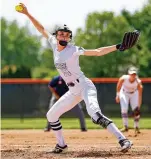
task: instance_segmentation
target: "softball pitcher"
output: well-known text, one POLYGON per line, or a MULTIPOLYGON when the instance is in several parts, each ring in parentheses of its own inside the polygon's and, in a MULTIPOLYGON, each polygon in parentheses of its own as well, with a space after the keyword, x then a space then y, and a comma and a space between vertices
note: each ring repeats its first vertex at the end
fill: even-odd
POLYGON ((140 79, 138 78, 137 73, 137 68, 133 67, 130 67, 128 71, 128 75, 123 75, 123 76, 119 78, 119 80, 117 84, 117 91, 116 102, 119 103, 120 101, 121 109, 121 113, 123 121, 123 123, 124 127, 120 130, 123 132, 129 131, 128 130, 128 108, 130 103, 133 112, 134 122, 135 135, 138 135, 136 134, 140 133, 139 128, 140 110, 141 105, 142 101, 142 89, 143 87, 140 79))
POLYGON ((53 36, 47 31, 45 29, 28 11, 24 4, 20 4, 23 9, 18 11, 19 12, 24 14, 28 17, 39 32, 48 40, 53 51, 54 63, 56 68, 66 83, 70 90, 60 98, 50 109, 47 114, 47 118, 50 123, 53 130, 56 136, 57 143, 53 151, 55 153, 59 153, 67 151, 67 145, 65 142, 62 132, 62 126, 58 118, 64 113, 72 108, 78 103, 83 100, 85 101, 87 111, 91 118, 94 123, 99 125, 105 128, 115 136, 118 140, 121 147, 121 152, 127 152, 131 148, 132 144, 121 132, 112 121, 104 115, 102 113, 99 106, 97 98, 97 93, 96 88, 90 79, 87 78, 81 70, 79 64, 79 55, 86 56, 102 56, 117 50, 123 51, 133 46, 137 41, 139 36, 139 32, 137 31, 125 33, 122 43, 116 45, 99 48, 98 49, 86 50, 80 47, 70 44, 72 37, 72 31, 65 25, 57 29, 53 36))

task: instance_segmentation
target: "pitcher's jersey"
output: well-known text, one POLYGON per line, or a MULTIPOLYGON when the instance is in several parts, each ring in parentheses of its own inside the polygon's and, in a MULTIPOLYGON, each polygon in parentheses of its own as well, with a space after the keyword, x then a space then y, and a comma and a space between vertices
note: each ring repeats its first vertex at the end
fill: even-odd
POLYGON ((61 51, 57 51, 57 41, 55 37, 50 34, 48 40, 50 44, 53 51, 53 55, 54 61, 55 66, 58 71, 63 79, 64 79, 66 83, 73 81, 74 81, 80 77, 85 75, 83 73, 80 68, 79 63, 79 56, 84 54, 84 49, 73 45, 69 44, 61 51))
POLYGON ((137 76, 135 81, 131 83, 129 80, 130 76, 128 75, 124 75, 123 74, 122 79, 124 79, 124 81, 121 89, 125 90, 127 92, 133 92, 138 89, 137 88, 137 87, 140 82, 141 84, 141 81, 137 76))

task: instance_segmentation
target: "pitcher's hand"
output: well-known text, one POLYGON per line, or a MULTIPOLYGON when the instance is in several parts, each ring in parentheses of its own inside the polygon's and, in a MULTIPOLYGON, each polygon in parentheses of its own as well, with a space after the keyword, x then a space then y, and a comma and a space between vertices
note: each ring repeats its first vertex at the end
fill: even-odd
POLYGON ((23 10, 18 10, 16 9, 17 12, 27 15, 28 13, 27 7, 22 3, 20 3, 16 6, 20 6, 22 9, 23 10))

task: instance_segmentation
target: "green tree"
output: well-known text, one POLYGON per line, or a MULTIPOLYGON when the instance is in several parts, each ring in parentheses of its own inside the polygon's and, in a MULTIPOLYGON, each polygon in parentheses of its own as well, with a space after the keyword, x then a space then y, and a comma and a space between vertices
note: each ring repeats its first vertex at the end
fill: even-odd
POLYGON ((122 13, 122 14, 126 19, 130 26, 135 27, 133 28, 138 29, 141 31, 141 35, 138 47, 140 51, 136 52, 138 58, 137 63, 138 66, 140 70, 140 76, 147 77, 151 76, 151 17, 151 0, 149 0, 147 4, 141 9, 143 10, 137 11, 133 14, 129 13, 127 10, 123 10, 122 13))
MULTIPOLYGON (((87 19, 86 20, 86 25, 84 30, 78 28, 75 38, 76 45, 77 44, 87 49, 95 48, 99 48, 100 47, 119 43, 122 39, 123 34, 128 30, 132 30, 125 18, 119 15, 116 18, 112 12, 105 12, 101 13, 95 12, 93 13, 88 15, 87 19)), ((99 57, 88 57, 81 57, 81 67, 84 72, 90 77, 108 77, 119 76, 117 75, 121 73, 119 72, 125 70, 127 66, 123 61, 128 61, 131 54, 127 52, 116 52, 118 53, 113 53, 105 56, 99 57), (123 68, 122 70, 120 69, 123 68)))
POLYGON ((122 52, 117 51, 116 53, 112 53, 101 57, 81 57, 80 60, 82 70, 90 77, 118 77, 125 72, 130 65, 134 65, 140 68, 140 76, 143 77, 151 76, 151 49, 150 51, 151 45, 151 18, 150 20, 151 14, 151 0, 150 0, 148 4, 143 7, 142 10, 137 11, 132 14, 125 10, 124 9, 120 15, 116 16, 111 12, 104 12, 102 13, 96 12, 88 14, 85 24, 85 29, 78 28, 74 39, 77 45, 81 46, 87 49, 96 48, 109 45, 120 43, 125 32, 130 31, 137 29, 141 30, 141 36, 137 45, 129 50, 122 52))
MULTIPOLYGON (((58 75, 58 72, 55 67, 53 57, 53 53, 50 47, 50 46, 49 42, 45 39, 46 47, 42 49, 40 55, 41 53, 40 60, 40 65, 37 67, 33 69, 33 73, 32 74, 34 78, 45 78, 49 79, 54 77, 54 76, 58 75)), ((61 25, 58 24, 54 26, 48 31, 52 34, 55 33, 56 29, 61 25)))
POLYGON ((3 18, 1 18, 1 35, 2 41, 1 45, 2 59, 2 77, 16 77, 14 78, 21 77, 31 77, 31 73, 32 69, 33 68, 38 65, 39 65, 39 61, 38 56, 40 49, 41 46, 40 39, 35 36, 31 35, 28 28, 26 27, 19 27, 16 21, 9 22, 3 18))
POLYGON ((41 52, 40 63, 39 67, 36 67, 33 71, 33 77, 38 78, 51 78, 57 75, 58 75, 58 73, 55 67, 53 59, 53 55, 52 51, 49 47, 49 45, 47 46, 48 48, 43 49, 41 52))

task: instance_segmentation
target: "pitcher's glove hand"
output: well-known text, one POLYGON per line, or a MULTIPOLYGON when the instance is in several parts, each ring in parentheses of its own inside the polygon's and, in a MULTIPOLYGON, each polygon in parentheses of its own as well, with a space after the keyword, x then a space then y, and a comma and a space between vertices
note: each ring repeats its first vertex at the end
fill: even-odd
POLYGON ((116 47, 119 51, 124 51, 134 46, 137 42, 139 38, 140 34, 141 33, 137 30, 136 30, 132 32, 127 32, 125 33, 121 44, 117 44, 116 47))

